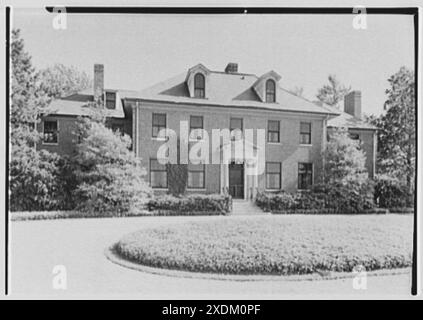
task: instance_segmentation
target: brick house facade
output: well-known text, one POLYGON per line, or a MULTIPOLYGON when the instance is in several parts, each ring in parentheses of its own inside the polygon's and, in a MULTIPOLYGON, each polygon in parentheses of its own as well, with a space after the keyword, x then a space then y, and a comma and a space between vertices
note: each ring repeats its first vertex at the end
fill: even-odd
MULTIPOLYGON (((192 129, 204 129, 211 138, 213 129, 239 129, 241 133, 249 129, 265 131, 265 144, 253 148, 264 148, 265 166, 263 173, 255 175, 246 175, 247 159, 230 158, 229 163, 211 164, 188 164, 188 192, 219 193, 228 192, 237 198, 252 198, 258 190, 276 191, 280 190, 293 191, 308 188, 321 178, 323 161, 321 153, 325 146, 328 134, 333 128, 347 124, 352 135, 362 141, 362 146, 367 156, 366 165, 372 177, 374 173, 375 151, 375 129, 361 121, 361 97, 357 91, 346 97, 345 112, 313 103, 290 93, 279 86, 280 76, 273 70, 260 76, 238 72, 238 64, 230 63, 224 71, 212 71, 199 64, 180 75, 141 91, 111 90, 104 89, 104 67, 97 64, 94 69, 94 90, 79 93, 53 102, 49 113, 39 125, 39 130, 44 132, 45 140, 39 147, 63 154, 73 152, 75 144, 75 120, 78 115, 85 115, 87 102, 102 94, 109 116, 109 125, 129 135, 133 142, 133 150, 147 170, 150 184, 159 192, 166 192, 168 185, 166 168, 157 160, 157 151, 164 142, 157 134, 160 129, 167 128, 179 133, 184 121, 192 129)), ((210 147, 209 159, 223 150, 210 147)))

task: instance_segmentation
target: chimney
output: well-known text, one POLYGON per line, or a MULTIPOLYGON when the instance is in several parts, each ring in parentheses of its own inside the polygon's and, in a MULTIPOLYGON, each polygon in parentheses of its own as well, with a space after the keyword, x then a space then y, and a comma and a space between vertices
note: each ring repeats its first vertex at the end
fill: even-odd
POLYGON ((238 64, 236 63, 228 63, 228 64, 225 69, 225 73, 237 73, 238 71, 238 64))
POLYGON ((344 96, 344 111, 349 114, 359 119, 361 119, 361 91, 353 91, 344 96))
POLYGON ((104 83, 104 65, 102 64, 94 64, 94 85, 93 83, 94 89, 94 101, 98 101, 99 99, 103 99, 104 83))

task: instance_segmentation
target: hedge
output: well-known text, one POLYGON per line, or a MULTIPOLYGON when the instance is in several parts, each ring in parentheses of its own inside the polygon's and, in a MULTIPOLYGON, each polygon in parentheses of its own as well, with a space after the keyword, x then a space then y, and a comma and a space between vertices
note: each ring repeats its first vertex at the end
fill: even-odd
POLYGON ((178 215, 219 214, 229 214, 232 210, 232 198, 228 195, 217 195, 213 194, 209 195, 199 194, 193 194, 187 196, 177 197, 170 195, 158 196, 150 200, 147 204, 148 210, 158 213, 160 215, 178 215))

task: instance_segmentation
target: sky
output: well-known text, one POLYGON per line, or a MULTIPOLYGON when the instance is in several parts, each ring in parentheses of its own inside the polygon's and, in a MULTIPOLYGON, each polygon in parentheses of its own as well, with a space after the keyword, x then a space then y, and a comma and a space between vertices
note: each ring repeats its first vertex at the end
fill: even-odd
POLYGON ((261 75, 273 69, 281 76, 280 85, 287 90, 302 87, 306 98, 314 101, 318 88, 327 83, 328 74, 334 74, 345 85, 362 92, 362 111, 367 114, 381 114, 386 96, 385 91, 389 86, 387 79, 402 66, 414 67, 414 29, 412 16, 402 15, 367 15, 367 29, 353 29, 353 15, 165 15, 96 15, 92 14, 76 15, 66 15, 66 29, 53 29, 55 14, 34 8, 13 9, 12 26, 20 29, 26 49, 31 54, 35 68, 40 69, 59 63, 74 66, 92 76, 94 63, 102 63, 105 67, 105 88, 140 90, 184 72, 199 62, 211 70, 223 71, 228 62, 238 62, 240 72, 261 75))

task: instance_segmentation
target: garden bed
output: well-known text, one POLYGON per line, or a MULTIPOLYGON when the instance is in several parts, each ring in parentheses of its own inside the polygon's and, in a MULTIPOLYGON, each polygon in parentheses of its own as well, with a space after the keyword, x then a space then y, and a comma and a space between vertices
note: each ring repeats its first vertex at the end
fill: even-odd
POLYGON ((363 266, 367 271, 410 267, 412 262, 412 217, 396 215, 379 215, 309 216, 299 215, 297 216, 239 217, 232 219, 204 222, 194 222, 178 225, 142 230, 123 237, 112 249, 121 257, 144 266, 193 272, 250 275, 278 275, 309 274, 327 271, 342 272, 351 272, 355 266, 363 266))

